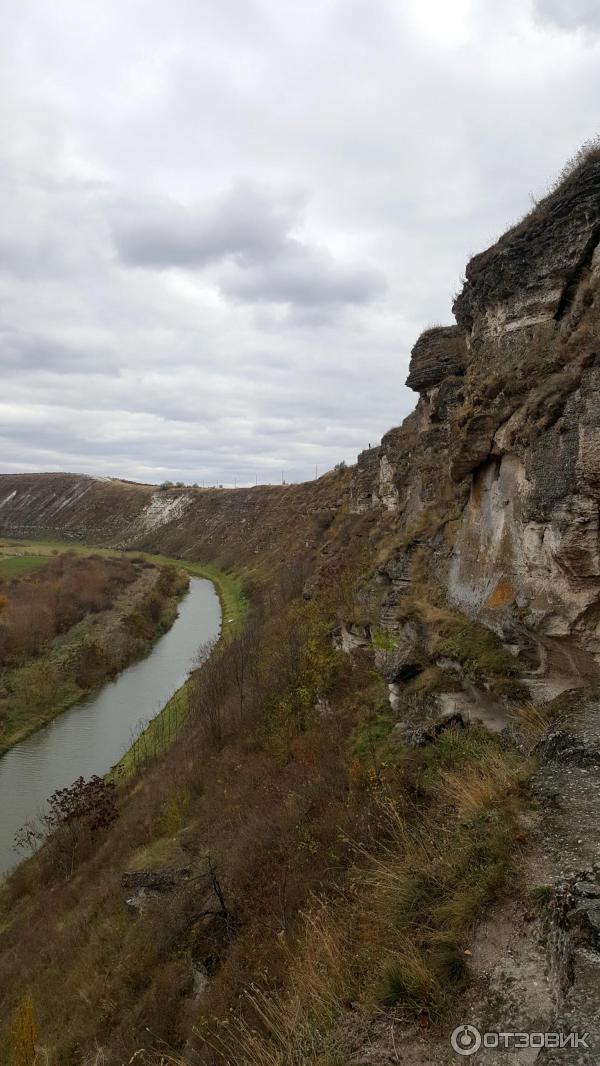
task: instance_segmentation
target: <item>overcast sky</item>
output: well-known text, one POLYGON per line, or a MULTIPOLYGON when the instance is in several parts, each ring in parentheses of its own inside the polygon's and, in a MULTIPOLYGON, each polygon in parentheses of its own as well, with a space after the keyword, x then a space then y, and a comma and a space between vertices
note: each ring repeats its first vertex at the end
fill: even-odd
POLYGON ((451 304, 467 260, 526 212, 578 146, 598 132, 600 108, 600 3, 587 0, 180 0, 21 0, 4 5, 0 46, 0 322, 0 470, 77 470, 157 481, 167 478, 223 484, 305 479, 375 442, 410 411, 417 397, 404 387, 410 348, 423 327, 451 321, 451 304))

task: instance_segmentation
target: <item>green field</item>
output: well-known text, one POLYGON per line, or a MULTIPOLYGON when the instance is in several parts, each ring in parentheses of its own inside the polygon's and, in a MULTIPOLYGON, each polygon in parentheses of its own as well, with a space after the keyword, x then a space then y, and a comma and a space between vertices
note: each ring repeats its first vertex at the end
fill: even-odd
POLYGON ((47 555, 33 554, 29 555, 7 555, 0 555, 0 578, 10 579, 21 575, 44 565, 48 557, 47 555))

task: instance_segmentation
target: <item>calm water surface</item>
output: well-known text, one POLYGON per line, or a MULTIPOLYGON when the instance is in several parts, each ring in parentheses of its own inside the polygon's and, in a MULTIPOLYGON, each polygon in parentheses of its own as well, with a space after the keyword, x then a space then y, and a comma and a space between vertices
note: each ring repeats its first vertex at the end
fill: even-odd
POLYGON ((172 627, 154 646, 148 657, 128 667, 93 696, 74 706, 49 724, 17 745, 0 758, 0 877, 20 859, 13 847, 14 833, 29 819, 35 818, 53 791, 71 784, 79 776, 103 775, 118 761, 130 745, 140 723, 154 717, 183 682, 194 665, 200 646, 218 635, 221 621, 220 603, 211 582, 191 576, 189 591, 180 602, 178 616, 172 627))

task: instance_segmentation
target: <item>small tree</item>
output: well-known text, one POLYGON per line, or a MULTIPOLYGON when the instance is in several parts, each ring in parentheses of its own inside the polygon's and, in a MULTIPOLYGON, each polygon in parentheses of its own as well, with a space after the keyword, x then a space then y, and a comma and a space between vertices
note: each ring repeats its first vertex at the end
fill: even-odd
POLYGON ((227 665, 236 690, 239 703, 239 716, 240 726, 243 722, 246 703, 246 696, 252 685, 256 675, 256 666, 258 655, 256 632, 252 626, 248 626, 227 646, 226 655, 227 665))
POLYGON ((54 791, 48 802, 48 812, 45 819, 49 829, 55 829, 77 822, 85 822, 93 832, 109 827, 117 817, 117 809, 115 795, 116 787, 113 783, 94 775, 87 781, 81 776, 69 787, 54 791))
POLYGON ((115 784, 95 775, 87 781, 81 776, 69 787, 55 791, 49 798, 46 812, 37 823, 28 822, 14 836, 14 849, 33 851, 43 843, 48 844, 44 852, 46 860, 65 874, 70 875, 83 854, 89 854, 97 833, 110 827, 118 816, 115 784))
POLYGON ((11 1024, 9 1041, 12 1054, 11 1066, 34 1066, 36 1058, 36 1051, 37 1031, 31 994, 27 992, 23 997, 13 1013, 11 1024))

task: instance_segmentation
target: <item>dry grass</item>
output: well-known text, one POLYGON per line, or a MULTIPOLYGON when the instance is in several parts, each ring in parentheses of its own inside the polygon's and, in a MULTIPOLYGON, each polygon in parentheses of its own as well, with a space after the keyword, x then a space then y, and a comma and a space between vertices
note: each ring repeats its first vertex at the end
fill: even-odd
POLYGON ((530 743, 535 744, 545 733, 553 721, 553 716, 547 705, 538 705, 528 702, 515 709, 512 718, 518 730, 526 739, 530 743))
POLYGON ((495 740, 475 730, 441 738, 423 758, 406 767, 402 787, 393 795, 393 781, 377 785, 370 795, 372 839, 354 845, 355 861, 344 891, 335 901, 315 907, 305 915, 296 940, 285 945, 287 968, 276 991, 255 983, 241 994, 240 1010, 219 1024, 207 1018, 198 1029, 199 1047, 210 1050, 216 1062, 238 1066, 322 1064, 344 1064, 352 1050, 350 1034, 366 1027, 374 1011, 400 1010, 412 1017, 425 1007, 438 1025, 467 978, 466 951, 477 917, 501 895, 515 855, 515 815, 524 768, 515 753, 503 753, 495 740), (415 784, 429 778, 428 799, 416 803, 410 796, 415 784))
POLYGON ((435 787, 435 792, 442 803, 452 806, 462 821, 469 821, 483 814, 503 799, 513 793, 522 778, 523 769, 520 764, 510 762, 502 752, 490 752, 482 764, 472 766, 459 772, 455 771, 441 771, 435 787))
POLYGON ((547 702, 539 705, 527 702, 517 707, 513 713, 512 718, 513 725, 517 733, 523 740, 528 751, 533 751, 552 729, 556 728, 561 722, 566 722, 573 711, 573 701, 577 702, 577 691, 570 690, 547 702))
MULTIPOLYGON (((255 666, 240 689, 241 645, 234 640, 220 647, 219 679, 211 671, 181 734, 144 772, 121 785, 121 816, 73 876, 65 881, 53 864, 52 847, 11 877, 0 903, 0 1015, 5 1017, 25 990, 31 990, 42 1044, 60 1066, 81 1066, 81 1062, 175 1062, 196 1024, 199 1063, 344 1066, 351 1032, 382 1011, 397 1011, 410 1019, 426 1004, 436 1021, 465 981, 464 950, 480 911, 499 897, 511 866, 514 794, 499 762, 493 762, 493 784, 486 784, 480 767, 489 756, 500 759, 496 743, 475 730, 448 731, 426 748, 386 755, 384 728, 378 774, 352 776, 357 731, 381 711, 385 688, 366 659, 343 660, 332 649, 330 628, 341 600, 350 602, 357 577, 371 571, 380 544, 366 517, 340 514, 326 531, 316 533, 299 566, 288 567, 280 584, 271 575, 257 597, 255 666), (125 905, 121 874, 134 868, 162 869, 190 866, 190 880, 136 917, 125 905), (232 922, 198 915, 215 907, 205 882, 208 858, 217 870, 232 922), (194 1002, 191 959, 212 960, 211 978, 200 1004, 194 1002), (301 597, 311 568, 320 594, 308 604, 301 597), (317 535, 327 540, 329 552, 317 558, 317 535), (458 779, 470 782, 461 794, 458 779)), ((281 574, 286 545, 282 541, 268 563, 281 574)), ((295 529, 288 513, 286 530, 305 544, 305 529, 295 529)), ((318 486, 324 498, 340 485, 318 486)))
POLYGON ((226 1021, 203 1038, 199 1031, 199 1036, 221 1061, 231 1063, 243 1063, 247 1066, 299 1066, 313 1060, 325 1061, 323 1054, 331 1055, 339 1049, 339 1042, 334 1033, 336 1023, 344 1014, 349 948, 328 907, 321 906, 305 915, 299 953, 290 958, 287 995, 283 999, 255 986, 245 991, 242 1007, 243 1013, 234 1019, 226 1021))

